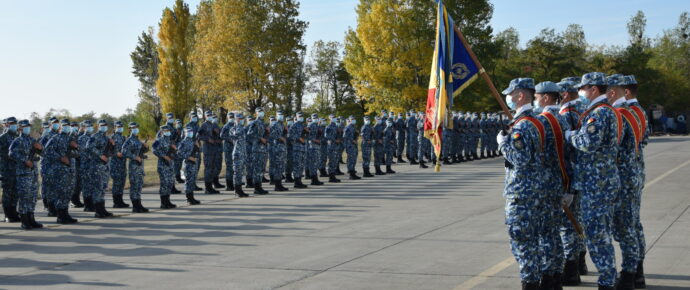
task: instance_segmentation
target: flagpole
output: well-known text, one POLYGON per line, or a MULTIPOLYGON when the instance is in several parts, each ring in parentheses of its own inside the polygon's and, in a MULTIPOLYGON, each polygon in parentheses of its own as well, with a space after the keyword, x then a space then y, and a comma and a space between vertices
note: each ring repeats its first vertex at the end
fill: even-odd
POLYGON ((492 93, 505 113, 509 119, 513 119, 510 110, 505 103, 505 102, 497 90, 490 77, 486 72, 471 48, 469 44, 462 33, 456 25, 453 25, 454 30, 467 50, 470 56, 477 67, 481 76, 488 85, 492 93))

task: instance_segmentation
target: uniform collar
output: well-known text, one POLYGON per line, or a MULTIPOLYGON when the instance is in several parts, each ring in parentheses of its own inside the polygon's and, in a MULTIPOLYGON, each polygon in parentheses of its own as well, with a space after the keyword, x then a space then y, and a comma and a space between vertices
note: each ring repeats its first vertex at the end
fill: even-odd
POLYGON ((606 95, 601 95, 595 99, 589 104, 588 109, 592 108, 594 105, 600 103, 598 102, 606 101, 606 95))
POLYGON ((634 99, 630 99, 626 101, 629 105, 630 104, 639 103, 637 99, 638 98, 632 98, 634 99))
POLYGON ((529 110, 532 110, 532 105, 530 104, 525 104, 516 110, 515 117, 516 118, 522 114, 523 113, 529 110))
POLYGON ((568 107, 577 105, 578 102, 579 104, 579 100, 577 99, 573 100, 572 100, 566 103, 561 106, 561 109, 567 108, 568 107))
POLYGON ((612 106, 615 107, 621 107, 624 103, 625 105, 626 101, 624 97, 621 97, 619 98, 615 101, 613 102, 612 106))

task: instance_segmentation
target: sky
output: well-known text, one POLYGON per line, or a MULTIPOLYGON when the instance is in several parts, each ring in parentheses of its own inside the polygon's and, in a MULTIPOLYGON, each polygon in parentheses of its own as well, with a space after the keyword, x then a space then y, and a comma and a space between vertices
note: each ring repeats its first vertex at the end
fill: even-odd
MULTIPOLYGON (((157 26, 164 8, 173 4, 175 0, 71 0, 67 1, 39 0, 26 1, 0 0, 0 94, 0 117, 28 118, 31 112, 43 114, 51 109, 68 109, 75 116, 92 111, 117 116, 136 106, 138 83, 132 72, 130 54, 136 45, 137 37, 150 26, 157 26)), ((626 23, 637 10, 643 10, 647 18, 647 35, 654 37, 675 26, 682 11, 690 11, 690 0, 614 0, 600 1, 493 0, 494 14, 491 24, 496 32, 512 27, 518 30, 523 45, 547 26, 561 32, 571 23, 582 24, 588 43, 598 45, 627 45, 626 23)), ((342 41, 347 28, 356 26, 355 8, 359 0, 301 0, 300 17, 309 23, 304 42, 309 46, 318 40, 342 41)), ((193 13, 200 0, 188 0, 193 13)))

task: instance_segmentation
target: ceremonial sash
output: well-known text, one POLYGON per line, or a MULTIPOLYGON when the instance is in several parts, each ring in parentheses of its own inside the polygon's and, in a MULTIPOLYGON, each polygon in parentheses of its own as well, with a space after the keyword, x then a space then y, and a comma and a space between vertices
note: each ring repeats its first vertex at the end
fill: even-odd
POLYGON ((564 108, 559 111, 559 114, 563 115, 569 112, 571 112, 575 113, 578 117, 578 118, 580 117, 580 113, 576 110, 578 109, 569 106, 569 107, 564 108))
POLYGON ((622 122, 622 117, 620 113, 614 108, 609 104, 604 102, 601 102, 584 112, 580 117, 578 121, 578 129, 580 128, 582 124, 583 118, 587 117, 590 113, 592 111, 597 108, 601 107, 605 107, 610 109, 614 114, 616 118, 617 124, 617 144, 620 144, 621 140, 623 126, 622 122))
POLYGON ((552 113, 548 112, 543 112, 540 116, 544 116, 547 120, 551 128, 555 138, 555 142, 557 157, 558 157, 559 165, 563 180, 563 184, 567 191, 569 185, 569 178, 567 173, 565 155, 565 149, 563 132, 561 127, 556 117, 552 113))
POLYGON ((625 120, 629 123, 632 128, 634 134, 635 140, 635 150, 637 154, 638 150, 639 144, 643 135, 641 131, 640 132, 640 127, 637 120, 633 114, 625 108, 618 108, 617 110, 619 111, 625 120))
POLYGON ((539 134, 540 144, 540 151, 543 151, 544 147, 545 139, 545 128, 541 122, 535 118, 530 116, 526 116, 521 118, 520 118, 514 123, 516 124, 523 120, 524 120, 528 121, 534 125, 537 130, 539 134))
POLYGON ((647 121, 644 112, 639 107, 632 105, 629 107, 634 111, 637 116, 640 123, 640 133, 641 131, 640 137, 643 138, 646 131, 647 121))

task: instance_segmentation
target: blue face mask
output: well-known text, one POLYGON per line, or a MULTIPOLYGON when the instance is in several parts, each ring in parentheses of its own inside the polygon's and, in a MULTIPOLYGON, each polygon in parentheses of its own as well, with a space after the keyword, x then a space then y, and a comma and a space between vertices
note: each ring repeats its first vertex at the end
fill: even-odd
POLYGON ((182 127, 180 123, 176 123, 178 124, 175 124, 175 128, 177 129, 181 129, 182 127))
POLYGON ((12 132, 16 132, 17 130, 17 125, 9 125, 8 130, 12 132))
POLYGON ((66 134, 69 134, 71 131, 71 127, 67 126, 63 126, 62 128, 62 132, 66 134))
POLYGON ((139 131, 139 129, 137 128, 135 128, 131 130, 131 134, 135 136, 138 135, 139 131))
POLYGON ((198 118, 197 117, 193 117, 192 119, 191 117, 192 122, 197 122, 198 120, 198 118))
POLYGON ((58 130, 60 125, 56 123, 54 125, 53 123, 51 127, 52 129, 52 130, 56 131, 58 130))
POLYGON ((272 121, 271 120, 270 125, 273 126, 278 123, 277 122, 277 121, 272 121))
POLYGON ((185 133, 185 138, 192 138, 193 136, 193 131, 191 130, 186 130, 185 133))
POLYGON ((167 124, 171 124, 175 121, 173 119, 169 119, 168 121, 167 119, 167 124))
POLYGON ((234 118, 229 118, 228 121, 228 123, 234 123, 235 122, 234 118))
POLYGON ((171 136, 171 132, 169 131, 167 131, 162 134, 167 137, 171 136))
POLYGON ((277 115, 277 120, 282 122, 284 119, 284 115, 279 115, 281 114, 277 115))
POLYGON ((590 101, 586 96, 586 95, 584 90, 579 90, 578 93, 578 98, 581 103, 585 105, 589 105, 590 101))
POLYGON ((88 133, 92 133, 93 131, 93 127, 86 127, 85 131, 88 133))
POLYGON ((239 125, 244 125, 245 121, 243 120, 239 120, 239 125))
POLYGON ((304 120, 304 118, 302 117, 298 117, 297 120, 299 122, 303 122, 304 120))
POLYGON ((511 110, 515 110, 516 108, 516 102, 515 104, 512 100, 512 97, 510 95, 506 95, 506 104, 511 110))
POLYGON ((356 119, 352 119, 351 122, 351 124, 355 125, 356 123, 356 119))
POLYGON ((295 123, 293 121, 289 121, 287 122, 288 126, 291 126, 295 123))
POLYGON ((29 135, 31 131, 31 127, 25 127, 23 128, 22 129, 22 133, 25 135, 29 135))
POLYGON ((106 131, 107 133, 108 127, 106 126, 100 126, 99 128, 99 132, 105 133, 106 131))
POLYGON ((259 118, 263 118, 265 113, 263 112, 258 112, 258 114, 257 114, 259 118))
POLYGON ((118 133, 122 133, 123 132, 123 128, 121 127, 119 127, 115 129, 115 132, 118 133))

